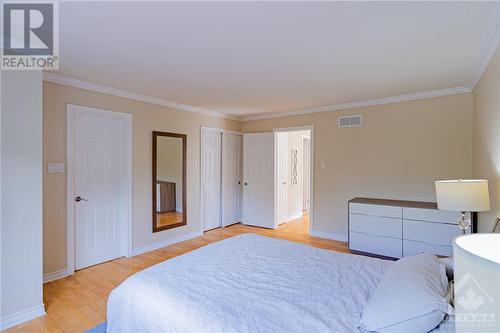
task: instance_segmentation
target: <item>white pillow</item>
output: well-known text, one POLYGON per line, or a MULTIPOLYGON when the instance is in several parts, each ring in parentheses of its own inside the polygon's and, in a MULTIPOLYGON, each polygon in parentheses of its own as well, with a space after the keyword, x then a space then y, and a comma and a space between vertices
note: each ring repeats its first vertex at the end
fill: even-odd
POLYGON ((442 257, 444 258, 439 258, 439 261, 443 264, 445 265, 446 273, 449 281, 453 280, 454 278, 454 261, 453 257, 442 257))
POLYGON ((438 326, 443 319, 449 308, 445 298, 447 293, 448 283, 444 265, 432 254, 420 254, 413 256, 405 257, 391 265, 381 280, 363 311, 359 327, 363 331, 394 332, 427 332, 438 326))

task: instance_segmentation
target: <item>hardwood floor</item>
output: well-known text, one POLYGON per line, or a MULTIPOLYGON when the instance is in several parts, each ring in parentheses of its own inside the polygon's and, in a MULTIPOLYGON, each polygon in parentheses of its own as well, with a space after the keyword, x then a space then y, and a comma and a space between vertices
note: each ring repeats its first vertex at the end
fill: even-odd
POLYGON ((109 293, 130 275, 147 267, 214 242, 243 233, 255 233, 267 236, 281 238, 339 252, 348 252, 346 243, 313 237, 308 234, 309 225, 308 216, 304 217, 281 225, 275 230, 247 226, 240 224, 233 225, 226 228, 215 229, 207 232, 202 236, 130 258, 121 258, 77 271, 74 275, 63 279, 48 283, 44 285, 44 299, 47 315, 9 329, 5 332, 82 332, 99 324, 106 320, 106 304, 109 293))

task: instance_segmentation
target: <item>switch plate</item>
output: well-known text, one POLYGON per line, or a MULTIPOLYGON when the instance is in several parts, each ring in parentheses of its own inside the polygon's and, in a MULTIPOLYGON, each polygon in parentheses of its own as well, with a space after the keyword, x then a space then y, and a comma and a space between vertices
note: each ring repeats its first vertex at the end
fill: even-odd
POLYGON ((47 170, 48 173, 64 173, 65 171, 65 163, 48 163, 47 170))
POLYGON ((327 162, 323 161, 321 163, 321 169, 326 169, 326 163, 327 162))

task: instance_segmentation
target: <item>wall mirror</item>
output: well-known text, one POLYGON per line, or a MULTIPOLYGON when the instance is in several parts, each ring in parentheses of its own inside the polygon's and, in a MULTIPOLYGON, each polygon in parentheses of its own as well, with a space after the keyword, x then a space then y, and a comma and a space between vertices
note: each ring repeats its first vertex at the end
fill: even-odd
POLYGON ((152 163, 153 167, 152 177, 153 189, 152 201, 153 213, 153 232, 169 229, 187 224, 186 203, 186 135, 173 133, 159 132, 154 131, 153 134, 153 159, 152 163))

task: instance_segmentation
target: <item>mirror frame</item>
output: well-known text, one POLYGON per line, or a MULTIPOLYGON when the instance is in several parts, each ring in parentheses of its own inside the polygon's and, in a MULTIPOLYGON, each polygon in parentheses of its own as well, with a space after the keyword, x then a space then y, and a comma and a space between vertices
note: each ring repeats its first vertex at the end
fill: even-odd
POLYGON ((183 134, 165 132, 153 131, 152 136, 152 175, 152 221, 153 233, 182 226, 187 224, 186 187, 186 164, 187 142, 187 135, 183 134), (167 137, 182 138, 182 197, 183 221, 175 224, 157 227, 156 222, 156 203, 157 165, 157 137, 167 137))

